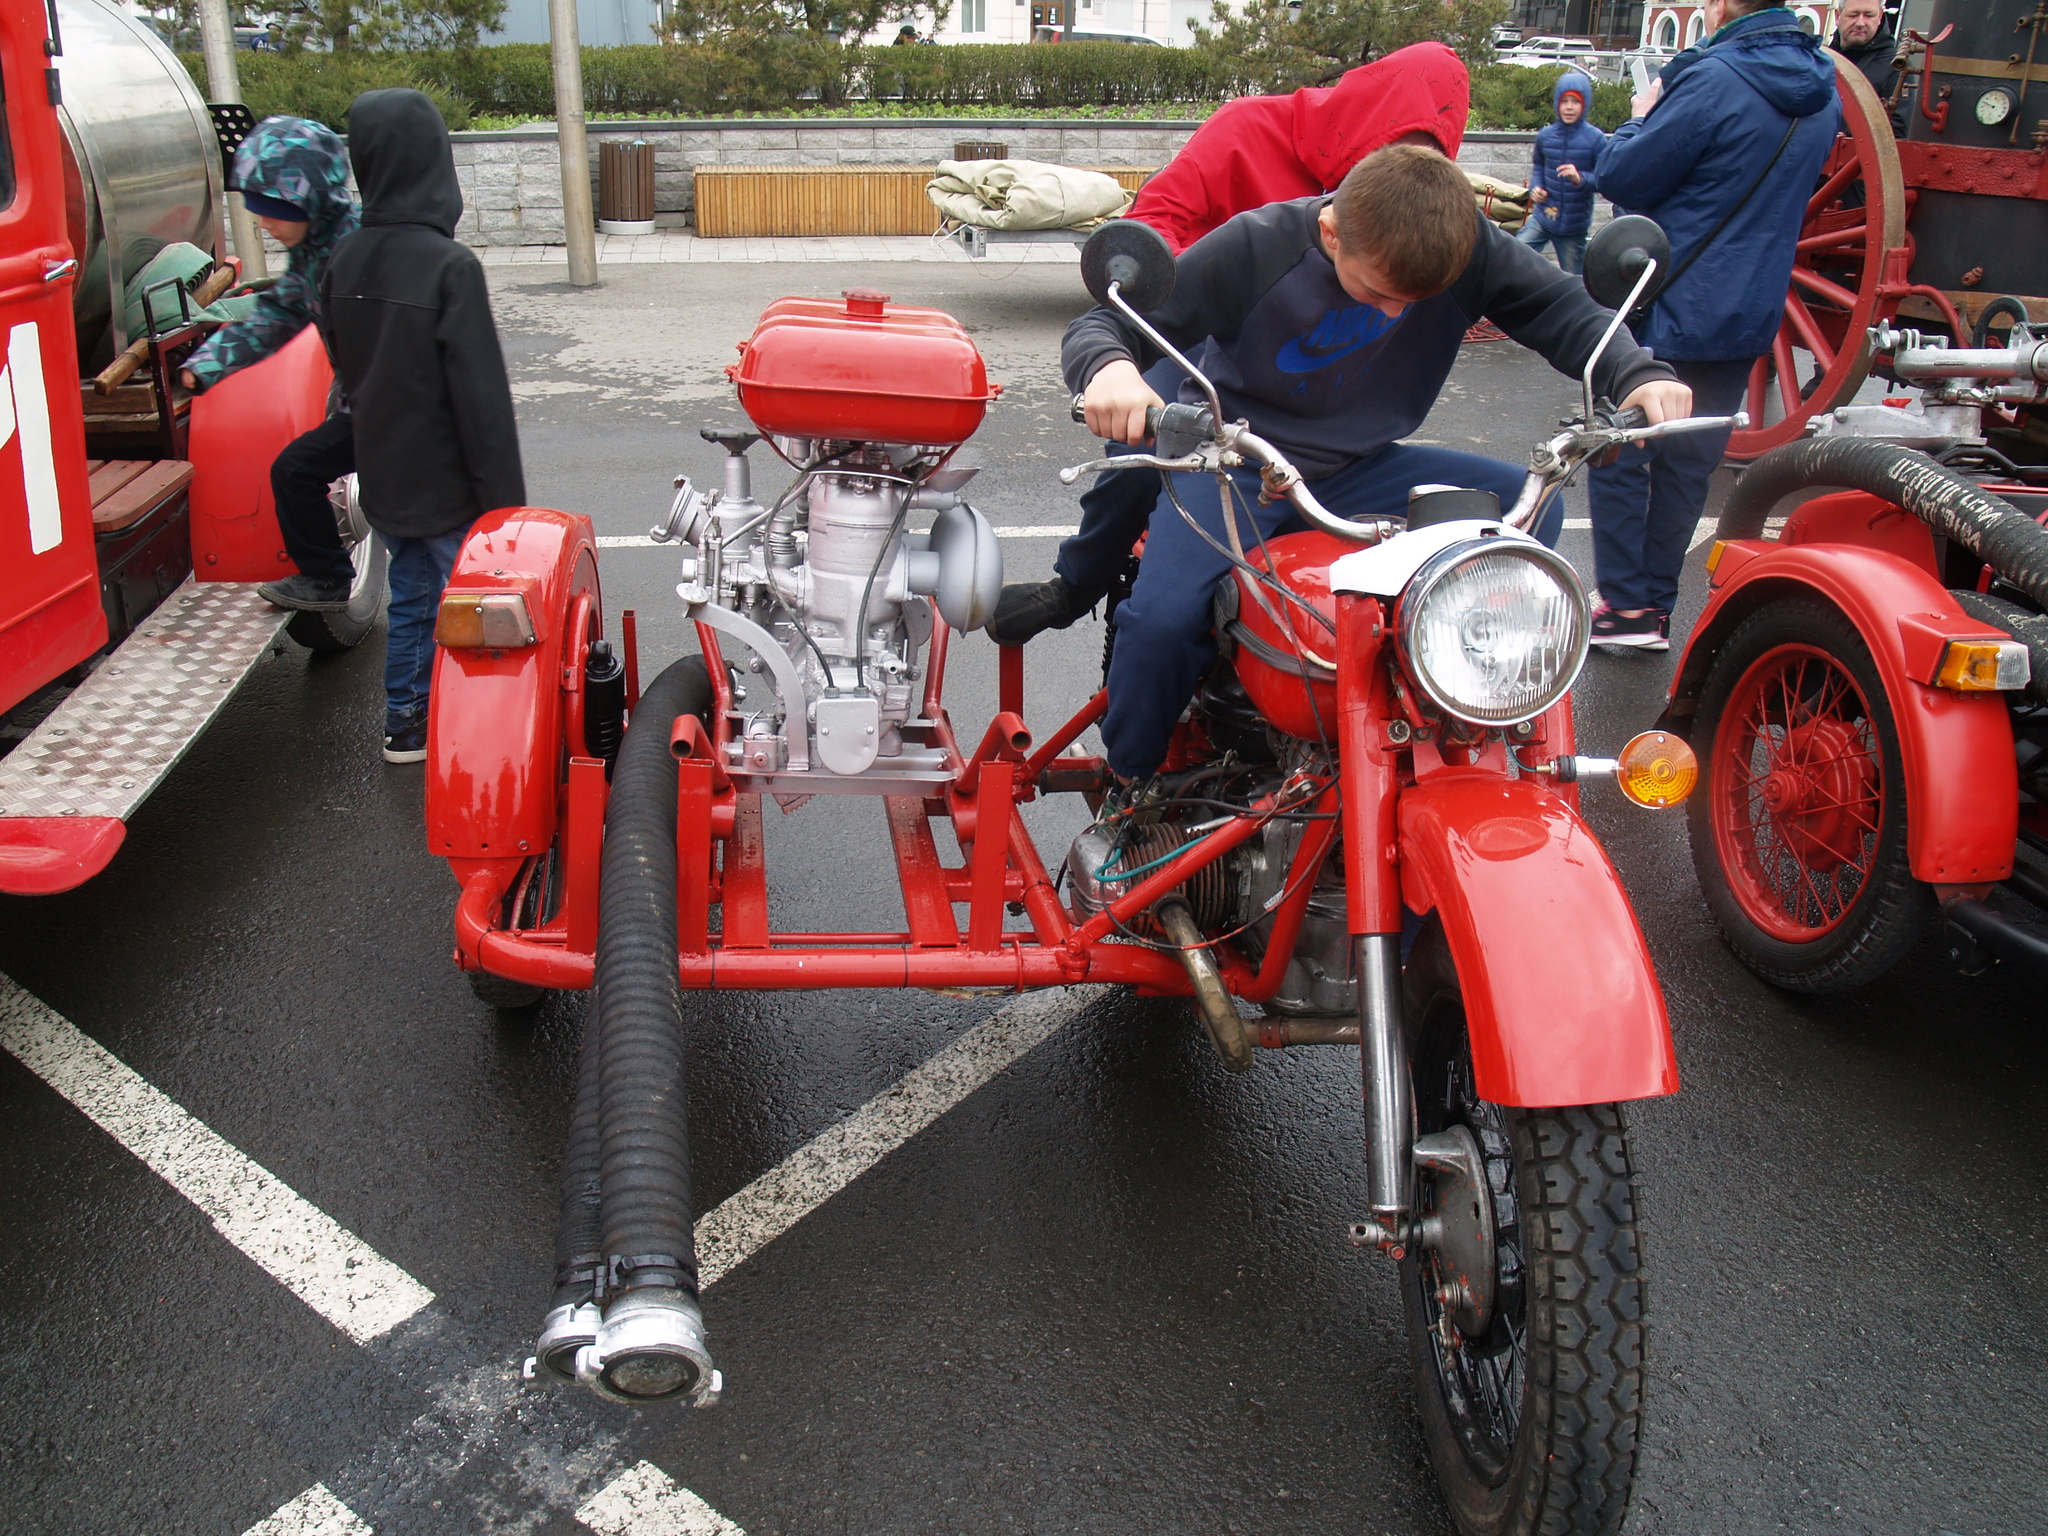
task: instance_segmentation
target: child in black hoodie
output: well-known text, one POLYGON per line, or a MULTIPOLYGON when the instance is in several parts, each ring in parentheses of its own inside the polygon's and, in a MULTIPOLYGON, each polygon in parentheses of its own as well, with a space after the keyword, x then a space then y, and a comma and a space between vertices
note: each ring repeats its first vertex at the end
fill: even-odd
POLYGON ((349 112, 349 150, 362 198, 362 227, 338 244, 321 283, 322 331, 353 416, 354 459, 364 515, 391 551, 384 759, 398 764, 423 761, 438 601, 467 532, 481 513, 526 502, 512 397, 480 262, 451 236, 463 206, 445 125, 429 97, 413 89, 383 89, 359 95, 349 112))

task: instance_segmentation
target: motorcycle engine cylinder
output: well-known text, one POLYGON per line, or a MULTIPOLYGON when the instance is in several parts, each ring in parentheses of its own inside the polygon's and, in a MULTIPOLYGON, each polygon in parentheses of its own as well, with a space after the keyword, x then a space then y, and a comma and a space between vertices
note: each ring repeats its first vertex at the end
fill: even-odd
MULTIPOLYGON (((1077 839, 1069 859, 1077 906, 1090 913, 1110 904, 1130 888, 1131 882, 1117 873, 1118 869, 1136 870, 1179 853, 1191 840, 1183 830, 1172 825, 1154 824, 1133 829, 1125 835, 1122 854, 1105 876, 1095 873, 1106 860, 1099 856, 1108 840, 1092 830, 1077 839)), ((1175 891, 1187 902, 1198 926, 1205 929, 1229 926, 1234 910, 1235 883, 1227 857, 1205 865, 1175 891)), ((1136 931, 1156 937, 1158 927, 1148 912, 1129 925, 1136 931)))

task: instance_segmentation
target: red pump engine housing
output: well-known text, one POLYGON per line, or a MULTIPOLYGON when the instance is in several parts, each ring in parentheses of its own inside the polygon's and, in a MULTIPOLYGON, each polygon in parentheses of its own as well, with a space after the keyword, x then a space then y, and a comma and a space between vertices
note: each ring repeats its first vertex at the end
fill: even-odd
POLYGON ((972 436, 1002 386, 990 384, 979 351, 960 323, 941 310, 889 305, 888 295, 870 289, 848 289, 839 301, 797 297, 779 299, 766 310, 749 340, 739 344, 742 361, 725 369, 750 419, 767 435, 953 448, 972 436))

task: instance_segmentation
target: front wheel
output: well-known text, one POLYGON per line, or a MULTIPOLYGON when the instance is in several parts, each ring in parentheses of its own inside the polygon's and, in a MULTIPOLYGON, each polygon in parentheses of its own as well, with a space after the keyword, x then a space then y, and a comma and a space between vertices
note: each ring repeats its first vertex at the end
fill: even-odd
POLYGON ((1892 966, 1928 928, 1934 912, 1931 890, 1912 876, 1908 857, 1905 780, 1895 720, 1879 674, 1861 637, 1839 610, 1816 599, 1788 598, 1763 605, 1736 626, 1719 648, 1703 685, 1694 733, 1702 779, 1687 808, 1694 862, 1707 903, 1730 946, 1748 968, 1774 985, 1818 996, 1861 986, 1892 966))
POLYGON ((1446 1502, 1463 1536, 1603 1536, 1621 1529, 1631 1494, 1638 1442, 1643 1372, 1643 1297, 1626 1131, 1615 1104, 1532 1110, 1491 1104, 1476 1094, 1461 989, 1442 931, 1433 921, 1416 946, 1404 974, 1419 1152, 1439 1150, 1417 1174, 1417 1215, 1439 1240, 1413 1246, 1400 1265, 1404 1307, 1424 1441, 1446 1502))

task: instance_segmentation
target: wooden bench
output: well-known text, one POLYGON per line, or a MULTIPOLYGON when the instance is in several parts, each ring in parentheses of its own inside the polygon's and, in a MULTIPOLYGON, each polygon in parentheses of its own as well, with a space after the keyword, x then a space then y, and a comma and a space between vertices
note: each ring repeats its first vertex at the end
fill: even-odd
MULTIPOLYGON (((934 165, 877 165, 821 166, 757 165, 698 166, 695 170, 695 234, 708 238, 799 236, 930 235, 938 228, 939 218, 924 189, 937 170, 934 165)), ((1111 174, 1128 191, 1135 191, 1152 172, 1152 167, 1098 166, 1081 168, 1111 174)))
POLYGON ((182 460, 88 460, 95 533, 106 534, 128 529, 183 492, 193 479, 193 465, 182 460))

